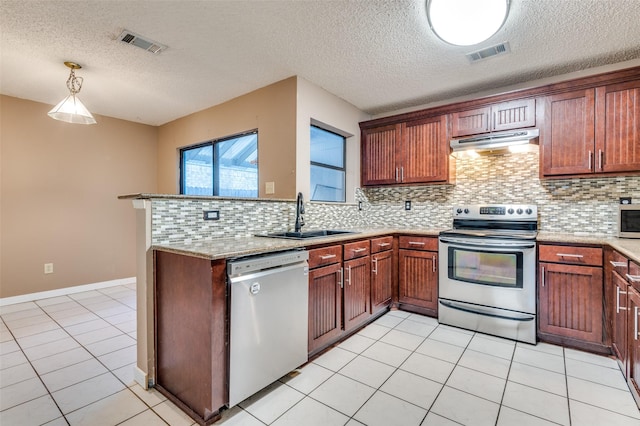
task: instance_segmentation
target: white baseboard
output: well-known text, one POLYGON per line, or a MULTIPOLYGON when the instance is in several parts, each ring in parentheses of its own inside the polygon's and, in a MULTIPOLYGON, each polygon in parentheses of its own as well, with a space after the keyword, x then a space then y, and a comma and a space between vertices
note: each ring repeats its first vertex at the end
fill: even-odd
POLYGON ((149 388, 148 375, 137 366, 135 366, 134 369, 134 380, 145 390, 149 388))
POLYGON ((121 285, 134 284, 136 283, 136 277, 130 277, 128 278, 118 279, 107 281, 83 285, 63 288, 59 289, 28 294, 4 298, 0 298, 0 306, 5 306, 20 303, 72 294, 121 285))

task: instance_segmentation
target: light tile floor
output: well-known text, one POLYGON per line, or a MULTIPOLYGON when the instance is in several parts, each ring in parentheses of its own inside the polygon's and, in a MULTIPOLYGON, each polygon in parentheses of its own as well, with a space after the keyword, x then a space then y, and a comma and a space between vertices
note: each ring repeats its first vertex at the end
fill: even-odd
MULTIPOLYGON (((485 425, 640 425, 640 413, 615 362, 608 358, 543 343, 533 346, 437 324, 435 319, 399 311, 392 311, 293 374, 282 379, 225 413, 219 424, 227 426, 253 426, 268 425, 317 426, 485 425)), ((25 425, 193 425, 193 421, 155 390, 145 391, 132 380, 136 355, 135 284, 0 307, 0 424, 4 426, 25 425)))

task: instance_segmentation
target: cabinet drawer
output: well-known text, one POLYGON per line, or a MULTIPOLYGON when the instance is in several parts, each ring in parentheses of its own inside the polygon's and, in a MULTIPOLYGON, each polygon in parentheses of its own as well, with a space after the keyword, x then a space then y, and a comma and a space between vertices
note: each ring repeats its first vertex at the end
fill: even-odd
POLYGON ((392 249, 393 237, 388 236, 386 237, 376 238, 371 240, 371 253, 376 253, 392 249))
POLYGON ((612 251, 609 257, 608 261, 613 271, 617 272, 621 277, 625 277, 628 272, 628 260, 625 256, 621 254, 616 251, 612 251))
POLYGON ((570 246, 550 245, 539 245, 539 260, 542 261, 559 263, 585 265, 602 266, 603 261, 602 260, 603 253, 602 248, 570 246))
POLYGON ((431 251, 438 251, 438 239, 432 237, 410 236, 401 236, 399 242, 399 247, 402 249, 422 250, 431 251))
POLYGON ((309 268, 313 268, 342 262, 342 247, 338 245, 333 246, 309 250, 309 268))
POLYGON ((627 279, 636 290, 640 292, 640 266, 636 263, 631 261, 629 264, 627 279))
POLYGON ((370 254, 370 244, 369 240, 365 240, 346 244, 344 246, 344 261, 348 260, 361 257, 366 256, 370 254))

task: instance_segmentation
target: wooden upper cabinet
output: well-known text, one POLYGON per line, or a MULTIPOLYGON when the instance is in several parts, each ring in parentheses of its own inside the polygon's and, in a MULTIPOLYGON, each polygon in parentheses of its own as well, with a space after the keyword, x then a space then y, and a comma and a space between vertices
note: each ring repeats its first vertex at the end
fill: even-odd
POLYGON ((636 171, 640 170, 640 80, 625 83, 600 87, 596 88, 596 145, 597 155, 595 168, 597 172, 617 172, 636 171))
POLYGON ((362 185, 376 185, 393 184, 397 183, 398 172, 396 156, 397 144, 401 142, 400 124, 367 129, 362 130, 361 153, 361 181, 362 185))
POLYGON ((404 123, 402 127, 403 142, 402 146, 401 183, 407 183, 438 182, 447 180, 449 175, 449 142, 447 136, 447 125, 446 116, 442 116, 404 123))
POLYGON ((477 109, 452 113, 452 137, 458 137, 467 136, 495 131, 500 131, 518 129, 528 127, 532 127, 536 125, 536 108, 535 99, 529 98, 500 103, 477 109))
POLYGON ((541 153, 541 176, 586 174, 593 173, 595 132, 594 118, 595 104, 595 89, 588 89, 545 97, 538 111, 542 124, 540 137, 541 153))

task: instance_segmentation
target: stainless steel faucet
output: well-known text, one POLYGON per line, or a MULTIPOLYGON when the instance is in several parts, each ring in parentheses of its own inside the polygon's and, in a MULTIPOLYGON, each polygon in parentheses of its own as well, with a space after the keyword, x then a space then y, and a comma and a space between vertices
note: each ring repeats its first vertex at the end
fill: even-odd
POLYGON ((297 195, 296 206, 296 218, 294 230, 296 232, 301 232, 301 228, 305 225, 303 214, 305 213, 304 206, 304 200, 303 195, 300 191, 297 195))

